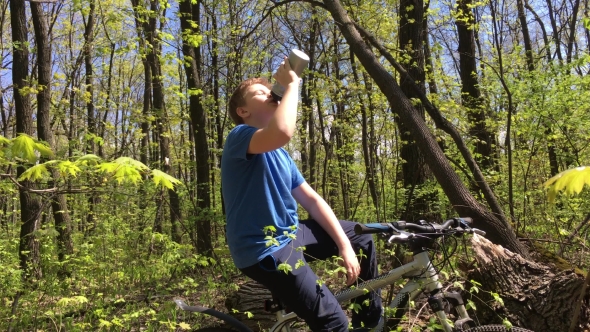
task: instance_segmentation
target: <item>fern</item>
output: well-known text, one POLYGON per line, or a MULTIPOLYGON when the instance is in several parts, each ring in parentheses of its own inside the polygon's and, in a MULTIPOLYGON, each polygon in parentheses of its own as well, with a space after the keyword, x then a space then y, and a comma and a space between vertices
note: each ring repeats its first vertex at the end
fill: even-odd
POLYGON ((554 202, 555 198, 560 191, 565 189, 565 193, 569 196, 580 193, 586 184, 590 186, 590 167, 582 166, 573 169, 567 170, 556 175, 544 183, 544 187, 548 189, 548 199, 550 202, 554 202))

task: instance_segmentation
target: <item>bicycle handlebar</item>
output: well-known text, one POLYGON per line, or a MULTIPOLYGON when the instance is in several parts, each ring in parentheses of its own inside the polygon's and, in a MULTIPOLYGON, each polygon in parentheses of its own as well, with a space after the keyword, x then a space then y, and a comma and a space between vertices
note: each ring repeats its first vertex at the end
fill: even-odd
MULTIPOLYGON (((415 233, 423 233, 427 234, 438 233, 451 227, 455 228, 460 227, 469 230, 471 225, 473 222, 472 218, 468 217, 463 217, 459 218, 455 218, 447 220, 441 225, 434 223, 426 223, 426 222, 419 224, 403 221, 399 221, 388 223, 380 223, 356 224, 354 229, 356 234, 392 233, 405 230, 411 231, 415 233)), ((474 230, 474 232, 483 235, 486 233, 481 231, 477 232, 474 230)))

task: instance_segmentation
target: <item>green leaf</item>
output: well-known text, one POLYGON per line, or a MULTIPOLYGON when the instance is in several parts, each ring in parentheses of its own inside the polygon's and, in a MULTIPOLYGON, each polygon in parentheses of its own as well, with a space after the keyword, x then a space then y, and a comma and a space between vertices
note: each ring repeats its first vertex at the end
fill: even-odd
POLYGON ((279 270, 282 271, 286 274, 287 274, 292 271, 292 268, 290 264, 286 263, 282 263, 277 266, 278 271, 279 270))
POLYGON ((6 145, 10 143, 10 140, 6 138, 1 135, 0 136, 0 145, 6 145))
POLYGON ((141 162, 129 157, 118 157, 114 162, 121 165, 132 166, 140 170, 147 170, 149 169, 146 165, 141 162))
POLYGON ((566 195, 571 196, 579 193, 583 189, 585 185, 590 185, 590 167, 582 166, 573 169, 567 170, 556 175, 544 183, 544 187, 548 189, 548 199, 550 202, 554 202, 556 196, 561 190, 565 189, 566 195))
POLYGON ((264 234, 265 233, 272 232, 272 233, 276 232, 276 228, 274 226, 270 225, 269 226, 265 226, 263 229, 264 234))
POLYGON ((174 190, 174 185, 182 183, 179 180, 166 173, 156 169, 155 169, 151 171, 152 178, 156 186, 160 186, 160 185, 169 189, 174 190))
POLYGON ((470 310, 468 309, 476 310, 476 308, 475 303, 471 300, 468 299, 467 302, 466 309, 467 309, 470 310))
POLYGON ((34 152, 36 143, 34 141, 31 137, 25 134, 19 134, 18 138, 13 139, 12 151, 14 156, 20 158, 25 159, 31 162, 35 162, 37 158, 34 152))
POLYGON ((504 318, 504 319, 502 323, 508 330, 512 329, 513 325, 507 318, 504 318))
POLYGON ((83 165, 90 165, 88 164, 94 165, 98 164, 101 160, 101 158, 93 154, 87 154, 79 158, 75 161, 76 164, 83 165))
POLYGON ((305 262, 301 259, 298 259, 297 263, 295 265, 295 269, 297 269, 301 267, 305 266, 305 262))
POLYGON ((36 181, 49 176, 49 173, 45 165, 46 164, 38 164, 26 170, 19 178, 20 181, 25 180, 36 181))
POLYGON ((47 157, 51 157, 53 156, 53 152, 49 146, 46 143, 42 142, 38 142, 34 144, 35 150, 39 151, 42 156, 47 157))
POLYGON ((75 177, 77 176, 77 173, 81 171, 76 164, 70 161, 60 161, 57 165, 59 172, 60 170, 60 175, 65 178, 68 175, 75 177))
POLYGON ((97 166, 98 170, 101 172, 107 173, 111 173, 115 172, 119 165, 113 162, 106 162, 98 165, 97 166))

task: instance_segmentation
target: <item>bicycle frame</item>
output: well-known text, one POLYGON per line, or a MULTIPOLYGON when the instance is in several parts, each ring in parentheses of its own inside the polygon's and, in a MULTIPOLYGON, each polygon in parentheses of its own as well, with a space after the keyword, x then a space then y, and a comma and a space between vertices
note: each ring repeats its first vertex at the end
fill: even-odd
MULTIPOLYGON (((339 303, 345 302, 365 294, 365 290, 372 291, 392 284, 401 279, 409 278, 410 280, 396 296, 388 306, 393 309, 406 306, 409 302, 414 300, 422 293, 431 293, 435 292, 436 296, 431 296, 428 301, 431 308, 436 314, 445 332, 452 332, 453 328, 447 320, 447 317, 442 307, 442 301, 441 297, 447 297, 438 290, 442 289, 442 285, 438 280, 438 275, 431 262, 427 252, 423 251, 414 255, 414 260, 404 265, 390 271, 376 278, 362 282, 355 287, 336 292, 335 296, 339 303)), ((270 330, 270 332, 291 332, 290 324, 297 318, 295 312, 287 313, 283 310, 277 311, 277 322, 270 330)), ((470 319, 461 300, 454 303, 461 320, 470 319)))
MULTIPOLYGON (((453 327, 449 323, 443 308, 443 298, 452 304, 460 317, 455 322, 455 326, 459 326, 459 332, 464 323, 472 322, 467 313, 461 297, 458 293, 441 293, 442 286, 438 279, 438 275, 431 262, 427 252, 423 251, 413 255, 414 260, 374 279, 365 281, 352 288, 345 289, 336 293, 335 296, 340 304, 365 294, 365 290, 375 290, 392 284, 401 279, 410 279, 389 305, 391 309, 405 308, 409 302, 414 300, 422 293, 430 293, 428 304, 437 316, 442 327, 445 332, 454 332, 453 327)), ((178 307, 186 311, 204 313, 219 318, 241 332, 252 332, 247 326, 235 318, 216 310, 199 306, 189 306, 181 299, 174 299, 178 307)), ((291 332, 290 326, 298 316, 293 312, 287 313, 283 310, 276 312, 277 322, 269 332, 291 332)), ((395 318, 402 318, 399 314, 395 318)), ((385 311, 386 317, 390 315, 385 311)))

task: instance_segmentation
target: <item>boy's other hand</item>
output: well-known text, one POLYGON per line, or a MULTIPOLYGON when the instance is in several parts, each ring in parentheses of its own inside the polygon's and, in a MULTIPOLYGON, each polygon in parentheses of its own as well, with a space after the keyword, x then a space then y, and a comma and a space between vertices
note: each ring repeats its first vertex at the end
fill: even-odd
POLYGON ((357 279, 360 273, 360 266, 357 258, 355 253, 350 244, 345 247, 346 248, 341 249, 340 254, 343 259, 340 264, 346 269, 347 273, 347 280, 346 282, 347 286, 351 286, 357 279))
POLYGON ((286 56, 284 60, 279 67, 273 76, 276 81, 284 87, 286 88, 289 84, 294 83, 299 83, 299 78, 295 72, 293 71, 286 56))

